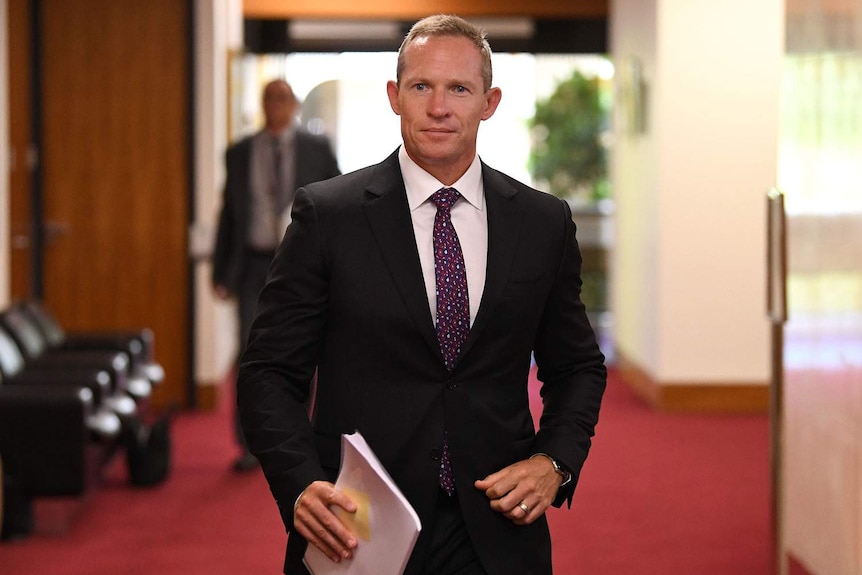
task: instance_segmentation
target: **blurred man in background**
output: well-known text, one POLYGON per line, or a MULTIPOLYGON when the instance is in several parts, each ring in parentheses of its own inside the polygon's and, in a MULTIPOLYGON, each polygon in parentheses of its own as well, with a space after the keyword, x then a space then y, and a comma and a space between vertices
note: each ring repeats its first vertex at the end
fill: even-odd
MULTIPOLYGON (((230 146, 225 154, 227 173, 213 259, 213 284, 216 295, 221 299, 236 298, 238 307, 240 354, 244 351, 257 304, 258 296, 264 284, 270 263, 287 226, 296 188, 341 174, 329 141, 324 137, 311 134, 298 128, 296 118, 299 104, 290 85, 285 80, 277 79, 267 83, 262 94, 265 125, 262 130, 230 146)), ((241 452, 233 466, 236 471, 245 471, 257 467, 258 461, 249 452, 237 417, 236 439, 241 452)))

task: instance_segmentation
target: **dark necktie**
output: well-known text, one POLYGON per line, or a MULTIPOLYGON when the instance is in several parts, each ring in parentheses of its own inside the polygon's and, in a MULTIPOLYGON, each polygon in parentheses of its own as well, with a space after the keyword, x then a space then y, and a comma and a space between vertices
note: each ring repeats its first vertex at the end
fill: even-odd
MULTIPOLYGON (((432 199, 437 208, 434 224, 433 236, 436 288, 436 334, 447 368, 451 371, 469 332, 470 326, 469 302, 467 280, 463 255, 457 234, 452 224, 450 209, 461 195, 457 190, 450 188, 443 188, 433 194, 432 199)), ((441 486, 450 496, 454 491, 454 486, 447 433, 444 433, 439 481, 441 486)))
POLYGON ((270 191, 274 207, 276 214, 280 213, 283 208, 283 176, 282 155, 279 137, 273 137, 272 141, 273 151, 273 172, 272 185, 270 191))

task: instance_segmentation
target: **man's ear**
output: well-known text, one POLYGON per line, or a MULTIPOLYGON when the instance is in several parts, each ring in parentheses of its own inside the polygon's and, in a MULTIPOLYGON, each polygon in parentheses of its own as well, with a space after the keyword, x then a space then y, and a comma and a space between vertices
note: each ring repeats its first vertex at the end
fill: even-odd
POLYGON ((387 82, 387 93, 389 100, 391 108, 396 115, 400 115, 400 107, 398 99, 399 94, 399 90, 398 86, 396 82, 391 80, 387 82))
POLYGON ((486 101, 485 110, 481 118, 482 120, 486 120, 494 114, 502 98, 502 92, 500 88, 492 87, 486 92, 485 97, 486 101))

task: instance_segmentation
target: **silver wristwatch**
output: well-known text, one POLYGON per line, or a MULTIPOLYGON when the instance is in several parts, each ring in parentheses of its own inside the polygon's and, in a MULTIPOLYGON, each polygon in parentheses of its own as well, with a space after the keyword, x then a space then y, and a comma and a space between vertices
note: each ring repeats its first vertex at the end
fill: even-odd
POLYGON ((537 453, 533 455, 532 454, 531 459, 538 456, 542 456, 546 458, 551 462, 555 472, 562 477, 562 482, 560 486, 561 487, 565 486, 572 481, 572 476, 571 472, 563 468, 554 458, 547 454, 543 453, 537 453))

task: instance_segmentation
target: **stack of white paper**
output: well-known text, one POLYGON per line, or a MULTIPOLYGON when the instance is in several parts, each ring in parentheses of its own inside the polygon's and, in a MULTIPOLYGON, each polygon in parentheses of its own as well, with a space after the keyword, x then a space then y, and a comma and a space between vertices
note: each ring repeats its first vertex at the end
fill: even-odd
POLYGON ((356 535, 358 542, 353 558, 336 563, 331 560, 315 547, 309 545, 304 558, 305 565, 315 575, 385 575, 403 573, 421 528, 419 517, 377 458, 359 431, 342 437, 342 449, 341 468, 335 485, 352 499, 358 508, 352 515, 337 507, 334 510, 344 524, 356 535))

